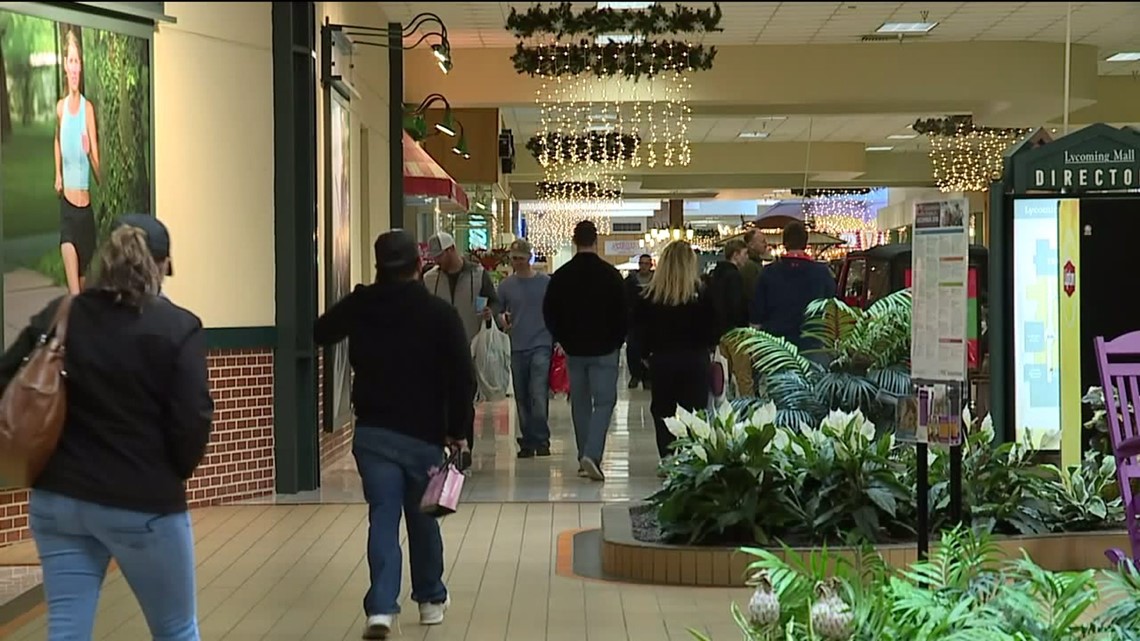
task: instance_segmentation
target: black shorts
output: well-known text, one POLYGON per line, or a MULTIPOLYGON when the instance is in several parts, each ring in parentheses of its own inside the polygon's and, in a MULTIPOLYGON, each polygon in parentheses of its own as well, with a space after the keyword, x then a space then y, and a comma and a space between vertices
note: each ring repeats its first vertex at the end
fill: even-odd
POLYGON ((92 209, 90 205, 79 207, 71 203, 65 198, 60 198, 60 245, 70 243, 75 247, 79 260, 79 276, 85 276, 96 249, 96 226, 92 209))

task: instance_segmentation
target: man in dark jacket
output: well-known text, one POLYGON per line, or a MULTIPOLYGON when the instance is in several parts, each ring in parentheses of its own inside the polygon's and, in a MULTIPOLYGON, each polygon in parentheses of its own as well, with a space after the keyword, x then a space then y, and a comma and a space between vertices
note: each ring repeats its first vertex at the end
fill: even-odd
POLYGON ((356 417, 353 450, 369 509, 368 556, 371 584, 364 600, 366 623, 364 638, 387 638, 399 610, 401 553, 398 528, 402 512, 407 528, 411 572, 415 579, 414 599, 419 603, 421 625, 441 624, 448 604, 448 593, 443 581, 443 545, 438 522, 418 509, 432 467, 440 465, 444 444, 465 450, 475 384, 466 329, 456 309, 427 290, 417 278, 422 264, 415 238, 401 229, 380 235, 375 243, 377 278, 374 285, 359 286, 316 321, 313 334, 319 345, 331 345, 348 338, 349 360, 354 373, 352 397, 356 417))
POLYGON ((785 339, 802 350, 815 347, 800 339, 805 309, 811 302, 818 299, 834 297, 836 293, 836 283, 827 265, 816 261, 806 252, 808 233, 802 222, 794 221, 786 226, 783 232, 784 255, 761 271, 750 310, 750 322, 768 333, 785 339))
POLYGON ((554 339, 566 353, 571 387, 570 394, 571 409, 580 464, 579 474, 597 481, 605 480, 600 467, 610 423, 617 398, 617 387, 621 346, 625 341, 628 323, 627 292, 618 270, 597 255, 597 229, 591 221, 582 221, 575 227, 573 238, 577 254, 553 274, 545 296, 543 310, 545 322, 554 339))
MULTIPOLYGON (((642 345, 643 341, 642 337, 638 336, 631 323, 626 346, 626 355, 627 365, 630 376, 628 384, 629 389, 636 389, 640 383, 644 389, 649 389, 649 375, 645 362, 646 356, 642 345)), ((643 290, 649 283, 652 278, 654 265, 652 256, 648 254, 642 254, 638 259, 638 270, 629 274, 625 280, 628 296, 628 307, 632 311, 643 290)))
POLYGON ((754 388, 752 367, 750 359, 738 350, 735 345, 724 339, 724 335, 732 330, 748 326, 748 308, 744 293, 744 285, 741 268, 749 259, 746 245, 742 240, 734 239, 727 242, 724 248, 724 260, 719 261, 708 279, 708 295, 716 311, 722 352, 730 362, 736 382, 737 394, 741 396, 751 396, 754 388))

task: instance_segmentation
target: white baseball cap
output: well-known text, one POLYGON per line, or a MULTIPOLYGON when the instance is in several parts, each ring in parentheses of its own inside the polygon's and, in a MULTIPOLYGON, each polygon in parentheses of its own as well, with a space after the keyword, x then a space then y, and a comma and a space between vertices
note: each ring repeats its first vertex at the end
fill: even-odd
POLYGON ((456 246, 455 240, 453 236, 444 232, 440 232, 430 237, 428 243, 428 253, 431 258, 435 259, 448 250, 456 246))

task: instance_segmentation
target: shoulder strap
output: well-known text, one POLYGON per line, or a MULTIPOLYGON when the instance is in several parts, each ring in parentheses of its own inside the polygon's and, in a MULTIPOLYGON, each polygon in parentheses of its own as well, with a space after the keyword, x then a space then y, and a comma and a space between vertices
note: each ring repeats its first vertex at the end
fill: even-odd
POLYGON ((61 345, 65 343, 68 329, 69 314, 73 298, 69 293, 61 299, 54 316, 52 324, 47 333, 51 336, 56 343, 61 345))

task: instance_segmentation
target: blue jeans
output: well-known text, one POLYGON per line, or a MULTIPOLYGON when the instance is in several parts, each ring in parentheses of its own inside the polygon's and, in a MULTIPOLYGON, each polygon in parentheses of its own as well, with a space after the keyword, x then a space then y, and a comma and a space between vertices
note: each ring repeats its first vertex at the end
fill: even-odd
POLYGON ((620 352, 616 350, 609 354, 598 356, 567 356, 567 367, 570 380, 570 402, 579 458, 588 458, 597 463, 601 462, 610 423, 617 399, 617 385, 619 373, 620 352))
POLYGON ((41 490, 33 490, 30 497, 29 522, 41 559, 48 612, 48 640, 53 641, 75 641, 91 639, 100 592, 110 560, 114 558, 139 603, 154 641, 199 641, 196 601, 194 543, 189 513, 155 514, 108 507, 41 490))
POLYGON ((549 375, 553 348, 548 346, 512 352, 512 368, 513 384, 521 437, 519 441, 522 448, 529 449, 548 448, 550 443, 550 430, 548 421, 549 409, 549 375))
POLYGON ((353 436, 353 453, 362 482, 364 495, 369 507, 369 523, 367 552, 370 574, 370 587, 363 600, 366 616, 396 614, 400 612, 398 601, 401 587, 402 553, 399 542, 399 527, 402 514, 406 522, 412 587, 411 599, 418 603, 443 603, 448 596, 443 580, 443 544, 438 521, 420 511, 420 503, 428 481, 429 470, 443 462, 443 448, 390 430, 358 425, 353 436))

